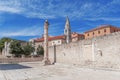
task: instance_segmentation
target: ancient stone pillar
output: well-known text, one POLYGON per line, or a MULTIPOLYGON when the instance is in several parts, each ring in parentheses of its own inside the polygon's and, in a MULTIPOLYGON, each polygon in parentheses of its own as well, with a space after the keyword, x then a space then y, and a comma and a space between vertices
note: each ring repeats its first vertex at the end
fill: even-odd
POLYGON ((48 29, 49 23, 47 19, 44 24, 44 65, 47 65, 51 64, 49 59, 48 48, 48 29))

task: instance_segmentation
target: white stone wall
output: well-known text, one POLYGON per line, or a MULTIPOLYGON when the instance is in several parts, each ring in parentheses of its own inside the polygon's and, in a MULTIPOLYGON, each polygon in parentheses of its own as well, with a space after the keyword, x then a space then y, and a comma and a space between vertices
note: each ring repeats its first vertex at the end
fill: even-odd
POLYGON ((4 45, 4 49, 2 51, 2 57, 9 57, 13 55, 11 53, 10 55, 10 51, 9 53, 10 49, 9 45, 10 47, 10 42, 5 42, 4 45))
POLYGON ((120 68, 120 32, 115 32, 117 33, 113 33, 106 36, 97 37, 92 39, 83 40, 81 41, 75 42, 68 44, 63 44, 59 46, 56 46, 56 50, 54 50, 54 47, 49 47, 49 54, 51 62, 54 62, 55 57, 54 56, 55 52, 56 54, 56 62, 61 63, 73 64, 77 64, 86 66, 103 67, 116 68, 120 68))

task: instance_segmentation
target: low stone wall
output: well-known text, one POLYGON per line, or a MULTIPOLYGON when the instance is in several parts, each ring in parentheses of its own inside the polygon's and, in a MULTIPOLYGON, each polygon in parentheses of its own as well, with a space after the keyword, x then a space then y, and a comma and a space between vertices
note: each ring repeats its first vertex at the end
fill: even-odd
POLYGON ((120 32, 115 32, 117 33, 113 33, 105 36, 97 37, 92 39, 88 39, 72 43, 68 44, 64 44, 59 46, 53 47, 49 47, 49 54, 51 63, 57 62, 58 63, 72 64, 77 65, 93 67, 97 67, 108 68, 120 69, 120 32))
POLYGON ((17 63, 24 62, 28 62, 41 61, 43 60, 43 56, 41 56, 39 57, 27 58, 2 58, 0 59, 0 63, 17 63))

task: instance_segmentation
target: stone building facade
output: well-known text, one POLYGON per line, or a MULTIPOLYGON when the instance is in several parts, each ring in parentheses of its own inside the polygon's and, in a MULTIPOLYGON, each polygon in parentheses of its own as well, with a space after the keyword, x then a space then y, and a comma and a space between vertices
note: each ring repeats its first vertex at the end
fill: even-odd
MULTIPOLYGON (((66 43, 65 35, 59 35, 61 36, 57 36, 49 37, 48 40, 48 46, 60 45, 66 43)), ((79 34, 79 33, 74 32, 72 33, 71 34, 71 42, 75 42, 81 40, 85 39, 84 38, 84 35, 83 34, 79 34)), ((36 48, 40 45, 43 46, 44 46, 44 37, 41 38, 33 39, 32 43, 33 41, 36 48)))
POLYGON ((94 38, 95 37, 102 36, 116 32, 120 31, 120 28, 110 25, 104 25, 100 26, 94 29, 87 31, 84 33, 85 37, 85 39, 94 38))
POLYGON ((84 38, 84 35, 83 34, 75 33, 77 32, 72 32, 71 37, 71 42, 75 42, 81 40, 85 39, 84 38))
MULTIPOLYGON (((64 31, 64 35, 59 36, 51 37, 48 38, 49 44, 49 58, 51 62, 52 63, 59 62, 57 63, 62 63, 78 65, 85 66, 96 67, 109 68, 120 69, 120 32, 120 28, 114 27, 116 26, 108 25, 103 25, 94 29, 87 31, 83 34, 81 34, 74 32, 73 33, 71 32, 69 19, 67 17, 64 31), (55 45, 57 46, 54 46, 55 45)), ((44 37, 37 39, 34 40, 34 42, 37 49, 38 45, 42 45, 43 47, 44 41, 44 37)))
MULTIPOLYGON (((48 46, 60 45, 64 43, 65 41, 65 39, 64 35, 62 35, 60 36, 49 37, 48 40, 48 46)), ((44 46, 44 37, 40 38, 34 39, 34 43, 37 48, 39 45, 44 46)))

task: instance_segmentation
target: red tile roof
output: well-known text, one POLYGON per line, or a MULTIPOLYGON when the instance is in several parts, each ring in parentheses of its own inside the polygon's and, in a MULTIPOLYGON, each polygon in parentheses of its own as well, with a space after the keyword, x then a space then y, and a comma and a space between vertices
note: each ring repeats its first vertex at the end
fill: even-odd
POLYGON ((97 30, 109 27, 119 28, 111 25, 103 25, 101 26, 100 26, 91 30, 86 31, 85 33, 91 32, 97 30))
POLYGON ((75 32, 72 33, 72 38, 75 38, 80 36, 84 36, 84 34, 80 34, 75 32))
MULTIPOLYGON (((49 37, 48 40, 51 41, 52 40, 63 39, 65 38, 64 35, 59 35, 61 36, 49 37)), ((36 39, 33 41, 38 42, 43 42, 44 41, 44 37, 36 39)))

